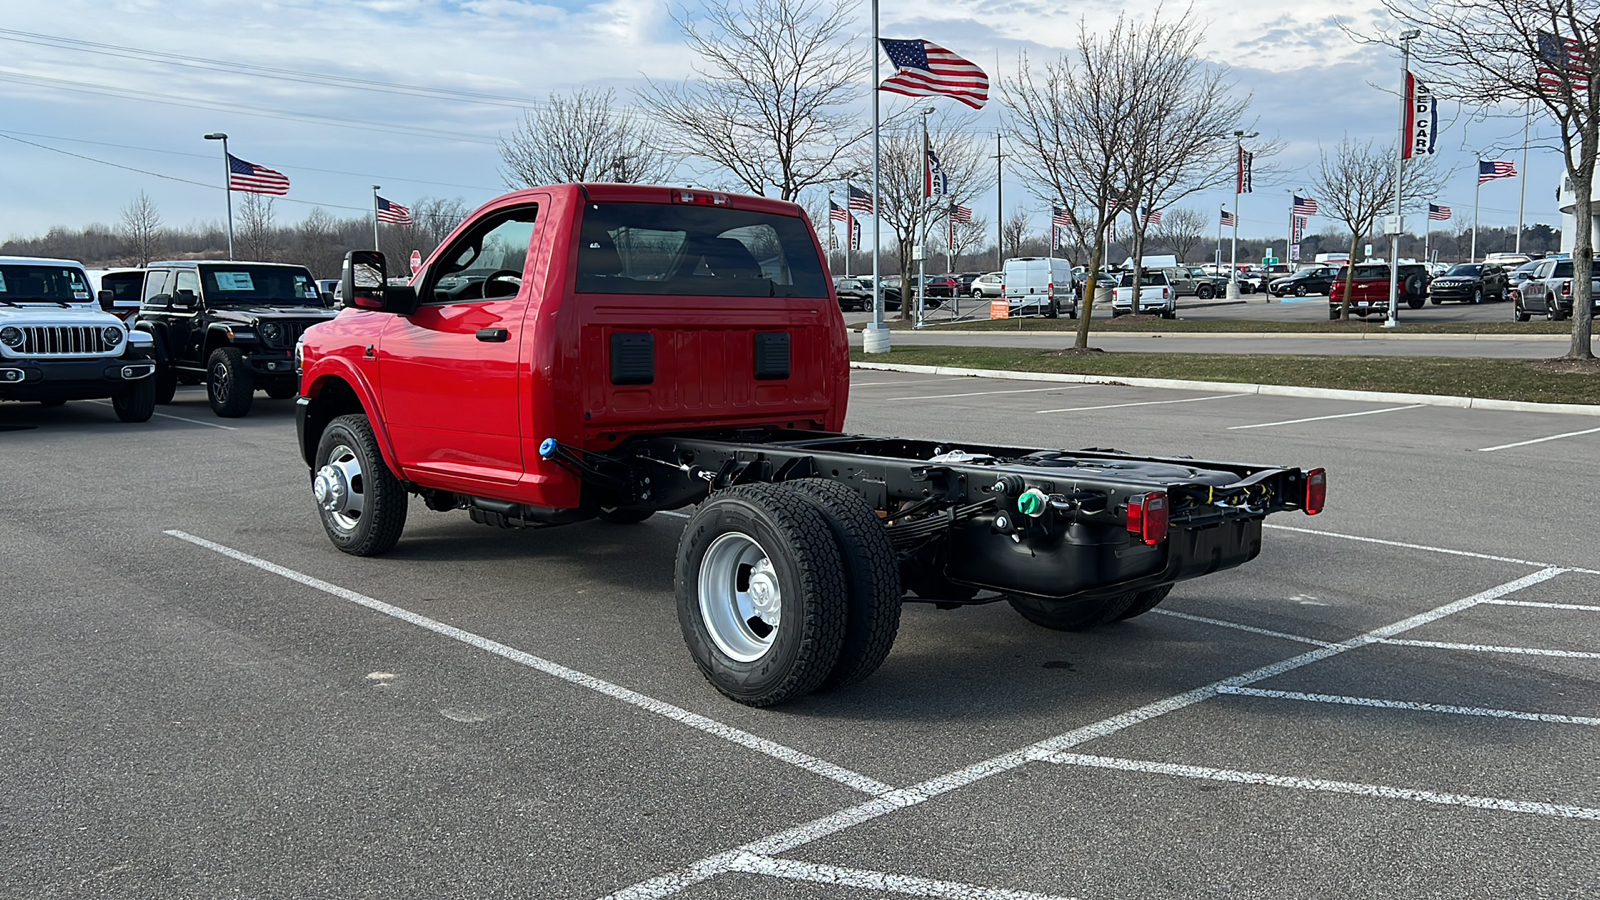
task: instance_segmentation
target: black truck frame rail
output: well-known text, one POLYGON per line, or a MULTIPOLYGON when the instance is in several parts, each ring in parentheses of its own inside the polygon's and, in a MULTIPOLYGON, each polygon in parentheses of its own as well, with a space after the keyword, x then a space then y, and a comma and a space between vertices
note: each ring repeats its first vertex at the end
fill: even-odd
POLYGON ((899 556, 904 582, 920 599, 943 603, 987 602, 1016 594, 1054 600, 1098 598, 1171 583, 1242 564, 1260 553, 1261 521, 1270 513, 1293 510, 1318 513, 1325 495, 1325 473, 1315 470, 1132 455, 1100 448, 1070 451, 770 429, 716 433, 642 436, 606 453, 587 453, 547 439, 540 454, 578 473, 585 485, 586 508, 651 512, 699 503, 712 492, 739 485, 819 478, 843 483, 859 493, 882 519, 899 556), (999 594, 974 600, 980 590, 999 594))

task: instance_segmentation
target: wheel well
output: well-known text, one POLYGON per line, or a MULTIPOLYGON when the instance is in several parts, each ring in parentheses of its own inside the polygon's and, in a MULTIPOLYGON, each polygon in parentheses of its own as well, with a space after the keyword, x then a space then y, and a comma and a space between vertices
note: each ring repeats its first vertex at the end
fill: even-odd
POLYGON ((308 465, 312 464, 323 431, 333 419, 345 414, 367 414, 359 398, 351 386, 341 378, 332 377, 319 382, 308 395, 308 402, 304 420, 305 426, 301 434, 301 452, 308 465))

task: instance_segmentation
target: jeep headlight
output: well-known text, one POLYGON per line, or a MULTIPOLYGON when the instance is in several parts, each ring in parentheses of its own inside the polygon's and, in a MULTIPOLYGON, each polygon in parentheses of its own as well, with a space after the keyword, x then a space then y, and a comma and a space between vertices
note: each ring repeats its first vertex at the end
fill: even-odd
POLYGON ((102 335, 104 343, 107 348, 114 348, 118 346, 122 343, 124 336, 123 330, 119 327, 113 326, 106 326, 103 330, 102 335))
POLYGON ((6 346, 14 349, 19 348, 24 344, 24 335, 20 328, 12 326, 7 326, 0 329, 0 342, 6 346))
POLYGON ((278 323, 272 322, 268 322, 260 325, 260 332, 263 340, 270 344, 277 344, 280 340, 283 333, 282 328, 278 323))

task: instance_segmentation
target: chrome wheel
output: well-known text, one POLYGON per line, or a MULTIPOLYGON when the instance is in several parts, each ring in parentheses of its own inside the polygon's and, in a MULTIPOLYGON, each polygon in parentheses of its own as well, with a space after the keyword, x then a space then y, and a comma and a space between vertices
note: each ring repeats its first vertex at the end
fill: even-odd
POLYGON ((353 449, 345 444, 337 444, 329 454, 327 463, 318 470, 313 480, 313 492, 316 503, 342 531, 350 531, 356 528, 365 506, 364 482, 359 459, 353 449))
POLYGON ((776 638, 781 622, 782 590, 771 560, 764 549, 747 535, 733 532, 718 536, 707 549, 700 567, 698 581, 699 612, 709 635, 720 651, 738 662, 753 662, 767 653, 776 638))

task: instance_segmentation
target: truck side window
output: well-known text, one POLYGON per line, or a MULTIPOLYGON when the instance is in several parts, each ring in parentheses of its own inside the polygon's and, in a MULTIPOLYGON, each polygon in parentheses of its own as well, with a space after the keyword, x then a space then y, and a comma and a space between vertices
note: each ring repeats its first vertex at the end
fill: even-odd
POLYGON ((527 205, 489 217, 440 255, 440 261, 426 277, 431 283, 424 286, 423 297, 430 303, 453 303, 512 297, 519 291, 536 218, 537 207, 527 205))
POLYGON ((167 289, 167 285, 171 278, 171 271, 158 269, 149 271, 146 277, 141 306, 145 309, 159 310, 168 308, 170 304, 170 294, 167 289))

